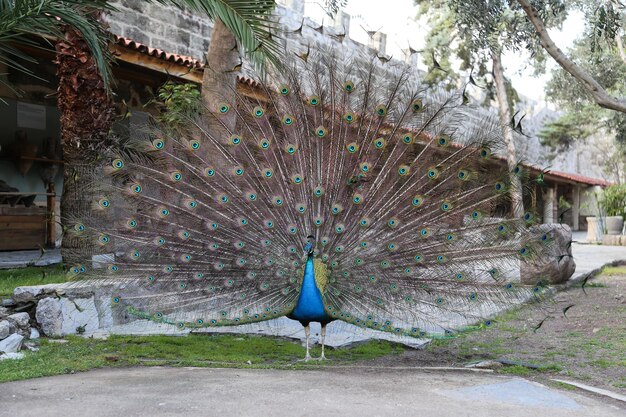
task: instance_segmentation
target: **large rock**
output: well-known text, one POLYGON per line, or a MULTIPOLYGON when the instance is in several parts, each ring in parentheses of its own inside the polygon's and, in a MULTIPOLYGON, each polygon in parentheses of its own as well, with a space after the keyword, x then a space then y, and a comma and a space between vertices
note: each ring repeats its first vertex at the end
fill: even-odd
POLYGON ((18 352, 21 348, 24 337, 18 334, 13 334, 8 337, 0 342, 0 353, 11 353, 18 352))
POLYGON ((42 330, 45 335, 55 337, 74 334, 89 334, 97 330, 100 326, 99 317, 99 313, 96 307, 94 297, 88 298, 67 298, 63 297, 59 299, 50 297, 42 299, 37 305, 36 318, 42 330))
POLYGON ((14 323, 18 328, 23 330, 29 328, 29 324, 30 318, 29 314, 25 312, 20 312, 22 313, 17 313, 7 316, 7 320, 14 323))
POLYGON ((10 314, 8 308, 4 307, 0 307, 0 320, 4 320, 10 314))
POLYGON ((551 284, 560 284, 566 281, 573 275, 576 265, 573 258, 571 250, 572 234, 570 227, 565 224, 544 224, 531 227, 531 232, 533 232, 540 238, 545 234, 547 241, 531 261, 521 263, 521 284, 534 285, 538 283, 551 284))
POLYGON ((11 333, 11 327, 8 321, 4 320, 0 322, 0 340, 6 339, 11 333))
POLYGON ((62 327, 61 304, 59 299, 49 297, 41 300, 38 302, 36 310, 36 319, 43 333, 48 336, 60 336, 62 327))
POLYGON ((35 301, 49 295, 57 295, 57 292, 62 292, 59 288, 59 284, 48 284, 44 285, 30 286, 21 287, 17 287, 13 292, 12 298, 15 302, 22 303, 31 301, 35 301))

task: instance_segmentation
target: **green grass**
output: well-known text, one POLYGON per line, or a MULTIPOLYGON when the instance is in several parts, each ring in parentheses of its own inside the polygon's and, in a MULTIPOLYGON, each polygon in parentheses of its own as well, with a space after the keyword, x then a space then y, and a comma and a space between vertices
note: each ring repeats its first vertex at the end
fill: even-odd
POLYGON ((626 265, 624 266, 608 266, 603 268, 601 274, 607 276, 622 275, 626 275, 626 265))
POLYGON ((30 267, 15 269, 0 269, 0 297, 7 297, 11 295, 16 287, 23 286, 41 285, 45 284, 66 282, 67 280, 65 273, 60 265, 53 265, 44 267, 30 267))
MULTIPOLYGON (((149 366, 162 365, 175 366, 265 368, 280 368, 297 369, 316 368, 322 365, 334 365, 366 360, 403 352, 404 346, 384 341, 372 341, 347 349, 327 349, 326 355, 330 360, 323 362, 314 361, 306 363, 296 361, 304 357, 305 350, 299 343, 285 339, 245 335, 190 335, 186 337, 164 336, 113 336, 107 340, 97 340, 75 336, 66 338, 67 343, 59 343, 52 340, 43 339, 39 352, 26 352, 23 360, 8 360, 0 362, 0 382, 71 373, 106 367, 149 366)), ((314 358, 320 356, 321 350, 316 345, 311 353, 314 358)))

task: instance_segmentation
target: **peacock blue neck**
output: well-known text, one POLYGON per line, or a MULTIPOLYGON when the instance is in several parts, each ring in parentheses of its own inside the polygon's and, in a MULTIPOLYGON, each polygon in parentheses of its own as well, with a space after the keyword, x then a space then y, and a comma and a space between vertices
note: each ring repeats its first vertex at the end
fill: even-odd
POLYGON ((321 293, 316 283, 314 271, 314 261, 312 256, 309 256, 305 268, 302 286, 296 306, 292 312, 288 317, 292 319, 297 320, 306 325, 310 322, 315 322, 326 323, 332 320, 325 311, 321 293))

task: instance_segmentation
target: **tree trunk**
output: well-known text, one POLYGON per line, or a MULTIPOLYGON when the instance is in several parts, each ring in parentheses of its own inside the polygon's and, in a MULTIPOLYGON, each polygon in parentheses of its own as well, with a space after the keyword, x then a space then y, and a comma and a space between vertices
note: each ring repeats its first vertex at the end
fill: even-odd
POLYGON ((510 190, 510 194, 513 216, 521 218, 524 213, 521 178, 513 172, 518 162, 516 154, 516 149, 511 124, 511 111, 509 105, 508 96, 505 83, 504 72, 501 61, 501 56, 499 52, 492 52, 493 68, 500 121, 507 149, 507 162, 511 185, 510 190))
POLYGON ((235 132, 236 115, 236 96, 237 76, 240 71, 241 60, 237 48, 237 43, 233 35, 220 19, 216 17, 207 54, 207 65, 203 73, 202 91, 203 103, 210 112, 216 112, 221 103, 226 103, 232 108, 228 115, 220 119, 226 121, 226 127, 231 133, 235 132))
MULTIPOLYGON (((114 118, 114 109, 112 100, 107 91, 87 45, 78 31, 69 26, 64 28, 65 38, 55 45, 56 52, 57 74, 59 79, 58 96, 58 105, 61 115, 61 139, 64 161, 64 171, 63 192, 61 198, 61 217, 64 228, 73 227, 73 223, 91 215, 91 205, 97 199, 94 184, 99 182, 99 159, 102 150, 109 148, 112 144, 109 134, 114 118)), ((89 248, 85 241, 64 232, 61 249, 64 264, 69 265, 79 262, 89 248)))
POLYGON ((556 45, 551 38, 543 22, 529 0, 518 0, 529 20, 535 28, 542 46, 564 70, 574 77, 591 96, 596 103, 601 107, 621 112, 626 114, 626 99, 623 97, 613 97, 588 73, 567 57, 556 45))

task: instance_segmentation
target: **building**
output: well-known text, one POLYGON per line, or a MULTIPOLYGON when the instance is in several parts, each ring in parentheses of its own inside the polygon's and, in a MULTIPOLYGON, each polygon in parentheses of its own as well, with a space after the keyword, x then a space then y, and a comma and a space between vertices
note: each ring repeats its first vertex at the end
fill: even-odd
MULTIPOLYGON (((58 245, 61 233, 59 225, 59 197, 62 190, 62 157, 59 139, 59 115, 55 98, 56 86, 54 56, 51 52, 31 48, 27 51, 39 60, 38 66, 30 66, 40 79, 25 76, 5 68, 0 69, 14 89, 0 83, 0 98, 5 101, 0 114, 0 182, 0 211, 0 250, 33 249, 58 245)), ((212 24, 208 20, 174 8, 135 0, 126 0, 113 3, 118 10, 107 17, 110 30, 115 36, 111 47, 118 59, 114 69, 116 102, 118 114, 132 114, 121 123, 131 129, 136 125, 142 125, 155 109, 147 105, 160 85, 169 80, 198 83, 202 80, 202 57, 208 46, 212 24)), ((607 181, 561 172, 551 171, 545 175, 545 187, 535 186, 529 206, 534 208, 546 222, 562 221, 571 225, 575 231, 585 227, 584 217, 595 213, 593 205, 587 201, 586 194, 591 189, 608 185, 607 181)), ((355 51, 364 50, 374 47, 384 54, 384 36, 373 37, 369 45, 358 44, 340 35, 346 33, 350 25, 350 17, 344 14, 325 29, 315 28, 315 23, 302 18, 303 3, 299 1, 288 1, 294 9, 279 7, 277 13, 286 27, 294 29, 303 24, 302 34, 286 34, 284 42, 285 49, 293 51, 302 51, 310 44, 333 46, 355 51)), ((242 90, 254 89, 258 81, 243 75, 239 80, 242 90)), ((542 170, 528 165, 531 174, 538 175, 542 170)), ((393 60, 395 64, 409 66, 410 62, 393 60)), ((388 67, 381 61, 379 65, 385 72, 388 67)), ((507 164, 503 158, 501 165, 504 170, 507 164)))

